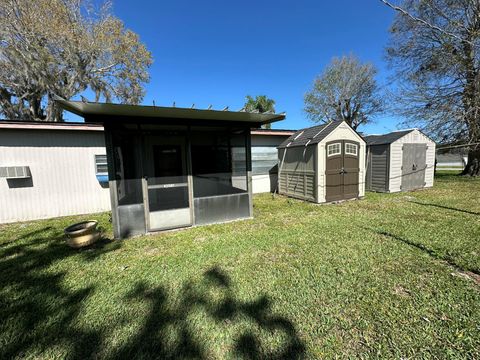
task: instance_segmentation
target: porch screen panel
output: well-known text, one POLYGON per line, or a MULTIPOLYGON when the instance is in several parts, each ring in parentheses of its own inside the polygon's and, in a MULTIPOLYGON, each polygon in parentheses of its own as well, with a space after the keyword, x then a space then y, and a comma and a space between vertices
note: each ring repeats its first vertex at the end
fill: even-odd
POLYGON ((248 129, 220 129, 216 128, 203 131, 192 131, 191 142, 195 224, 204 224, 220 222, 250 217, 250 203, 248 191, 248 180, 247 176, 248 166, 246 149, 248 129))
POLYGON ((244 130, 223 130, 221 131, 198 131, 192 132, 191 140, 193 184, 194 194, 194 198, 239 194, 247 192, 246 135, 244 130))
POLYGON ((118 230, 121 237, 127 237, 132 235, 145 233, 145 220, 142 187, 142 173, 141 162, 142 154, 141 149, 140 134, 133 132, 118 131, 112 130, 112 144, 114 176, 116 184, 116 192, 117 208, 119 220, 117 226, 119 226, 118 230))

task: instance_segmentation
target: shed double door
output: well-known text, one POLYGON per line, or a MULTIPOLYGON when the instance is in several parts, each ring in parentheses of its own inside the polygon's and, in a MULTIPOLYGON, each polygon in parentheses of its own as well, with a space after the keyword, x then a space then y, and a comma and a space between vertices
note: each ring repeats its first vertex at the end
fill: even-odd
POLYGON ((326 143, 326 172, 325 174, 326 200, 328 202, 356 198, 359 194, 359 161, 360 145, 356 142, 345 140, 340 140, 326 143))
POLYGON ((403 144, 402 167, 402 176, 401 191, 408 191, 425 187, 426 154, 427 148, 427 144, 423 143, 418 144, 410 143, 403 144))

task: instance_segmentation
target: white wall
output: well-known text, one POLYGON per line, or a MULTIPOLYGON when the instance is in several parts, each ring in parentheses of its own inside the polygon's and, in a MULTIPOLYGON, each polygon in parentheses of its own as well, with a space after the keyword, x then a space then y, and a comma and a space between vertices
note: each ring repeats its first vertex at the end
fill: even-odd
POLYGON ((253 175, 252 178, 252 190, 254 194, 261 193, 273 192, 276 189, 278 180, 278 175, 274 174, 270 174, 272 175, 253 175))
POLYGON ((389 178, 389 192, 397 192, 401 191, 402 173, 403 153, 402 148, 404 143, 424 143, 428 145, 426 156, 426 163, 427 167, 425 173, 425 187, 432 187, 434 182, 435 154, 435 143, 419 131, 414 129, 413 131, 394 142, 390 146, 390 155, 389 178))
POLYGON ((326 200, 325 181, 326 143, 337 140, 349 140, 357 142, 360 144, 359 155, 359 197, 363 197, 365 194, 365 180, 366 170, 365 166, 366 152, 366 145, 363 139, 350 127, 345 123, 340 125, 320 142, 317 150, 318 168, 317 191, 318 202, 325 202, 326 200))
POLYGON ((23 221, 61 216, 101 212, 110 210, 110 197, 108 188, 103 188, 96 178, 94 154, 105 154, 104 135, 102 131, 0 129, 0 166, 29 166, 32 175, 31 180, 7 180, 0 177, 0 223, 23 221))

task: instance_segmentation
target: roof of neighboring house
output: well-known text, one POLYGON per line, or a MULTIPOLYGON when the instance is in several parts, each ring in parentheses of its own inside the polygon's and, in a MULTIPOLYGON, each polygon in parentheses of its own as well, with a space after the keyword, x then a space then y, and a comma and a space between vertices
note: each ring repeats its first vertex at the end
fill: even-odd
POLYGON ((286 115, 284 113, 278 114, 268 113, 248 112, 243 109, 240 111, 229 111, 227 106, 224 110, 198 109, 191 108, 169 107, 105 103, 88 102, 78 101, 71 101, 56 97, 54 101, 63 109, 83 117, 87 121, 95 117, 95 119, 108 117, 112 118, 119 117, 170 119, 180 119, 230 122, 249 123, 254 127, 259 127, 262 125, 285 119, 286 115))
MULTIPOLYGON (((103 124, 70 122, 46 122, 22 121, 0 120, 0 129, 17 129, 26 130, 30 129, 39 130, 70 130, 93 131, 103 131, 104 129, 103 124)), ((277 129, 251 129, 251 135, 274 136, 289 136, 296 132, 295 130, 277 129)))
POLYGON ((390 144, 396 141, 416 129, 407 129, 405 130, 401 130, 381 135, 368 135, 363 137, 367 144, 368 145, 381 145, 390 144))
POLYGON ((19 129, 26 130, 30 129, 39 130, 66 130, 70 131, 74 130, 81 131, 104 131, 103 125, 99 124, 91 123, 85 123, 63 122, 44 122, 22 121, 0 120, 0 129, 19 129))
POLYGON ((303 146, 316 144, 320 142, 341 124, 345 121, 334 121, 332 122, 299 130, 292 135, 278 146, 278 148, 292 147, 299 146, 303 146))
POLYGON ((295 133, 297 131, 296 130, 276 129, 252 129, 251 132, 252 135, 257 135, 276 136, 289 136, 295 133))

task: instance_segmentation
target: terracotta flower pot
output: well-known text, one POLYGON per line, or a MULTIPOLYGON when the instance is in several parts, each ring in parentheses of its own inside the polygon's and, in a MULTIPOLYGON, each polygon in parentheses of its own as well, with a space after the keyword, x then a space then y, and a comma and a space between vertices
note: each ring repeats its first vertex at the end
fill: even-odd
POLYGON ((79 248, 87 246, 92 244, 96 242, 100 237, 100 232, 96 228, 99 222, 93 220, 86 221, 74 224, 68 227, 64 230, 66 237, 66 241, 69 246, 73 248, 79 248))

